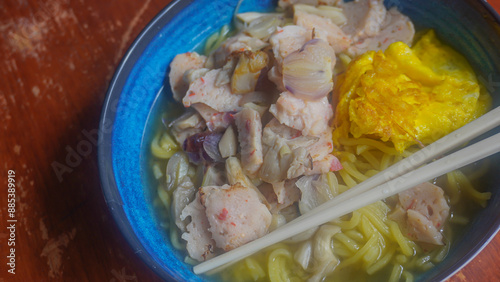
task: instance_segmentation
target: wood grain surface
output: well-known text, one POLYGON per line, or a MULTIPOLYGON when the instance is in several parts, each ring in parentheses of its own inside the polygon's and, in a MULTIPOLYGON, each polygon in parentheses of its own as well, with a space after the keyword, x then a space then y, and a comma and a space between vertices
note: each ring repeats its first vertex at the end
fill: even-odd
MULTIPOLYGON (((101 192, 94 139, 106 90, 116 67, 130 44, 149 21, 171 1, 165 0, 125 1, 103 0, 71 1, 67 0, 2 0, 0 6, 0 157, 0 281, 160 281, 157 275, 138 258, 127 244, 110 215, 101 192), (8 218, 8 170, 15 171, 16 201, 15 218, 8 218), (11 236, 8 219, 15 220, 15 252, 16 266, 14 275, 8 272, 9 240, 11 236)), ((500 259, 500 234, 470 263, 450 281, 500 281, 500 269, 495 265, 500 259)), ((500 0, 489 2, 500 11, 500 0)))

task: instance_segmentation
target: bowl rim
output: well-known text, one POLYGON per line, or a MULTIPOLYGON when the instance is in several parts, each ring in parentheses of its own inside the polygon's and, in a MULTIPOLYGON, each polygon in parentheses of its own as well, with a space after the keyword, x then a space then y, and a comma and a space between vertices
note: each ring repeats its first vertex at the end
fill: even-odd
POLYGON ((99 126, 99 137, 97 150, 99 171, 103 195, 108 208, 114 219, 120 231, 125 238, 129 245, 145 264, 164 280, 171 280, 176 277, 175 273, 165 270, 158 262, 154 260, 141 243, 130 223, 125 219, 127 218, 119 191, 112 162, 112 142, 113 130, 116 114, 116 107, 122 93, 123 88, 136 62, 157 34, 160 29, 171 21, 174 16, 196 0, 173 0, 164 7, 144 28, 134 40, 121 60, 110 82, 102 108, 99 126))
MULTIPOLYGON (((181 11, 197 0, 172 0, 150 21, 134 40, 122 58, 110 82, 102 108, 98 131, 99 135, 97 152, 100 181, 105 201, 120 231, 125 238, 129 245, 145 264, 164 280, 174 280, 177 275, 169 270, 162 267, 147 251, 136 235, 129 221, 123 219, 127 218, 119 191, 112 162, 112 142, 113 130, 116 114, 116 106, 121 96, 123 88, 136 62, 160 30, 167 24, 181 11)), ((482 240, 476 242, 468 253, 449 268, 436 276, 434 280, 442 281, 450 278, 462 269, 478 255, 490 242, 500 230, 500 220, 496 226, 492 225, 488 230, 482 240)), ((490 15, 494 22, 500 25, 500 14, 485 0, 466 0, 484 8, 490 15)))

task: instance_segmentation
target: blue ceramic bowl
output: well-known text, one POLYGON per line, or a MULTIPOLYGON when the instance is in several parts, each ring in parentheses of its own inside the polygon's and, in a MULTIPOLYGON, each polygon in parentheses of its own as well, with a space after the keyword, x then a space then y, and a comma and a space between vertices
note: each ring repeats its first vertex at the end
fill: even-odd
MULTIPOLYGON (((178 0, 173 2, 157 15, 134 42, 119 66, 109 88, 103 110, 100 125, 100 144, 98 153, 102 185, 107 203, 119 227, 134 250, 158 275, 166 280, 187 281, 203 281, 205 277, 194 276, 191 267, 183 262, 183 256, 174 250, 156 219, 152 209, 152 198, 148 174, 149 145, 154 121, 164 105, 172 100, 166 76, 169 64, 176 54, 196 50, 202 46, 206 38, 225 24, 230 23, 237 0, 178 0)), ((440 38, 467 57, 487 90, 493 94, 496 106, 500 105, 500 34, 499 17, 485 1, 475 0, 443 0, 439 1, 421 0, 388 0, 386 6, 396 6, 412 19, 418 29, 434 28, 440 38)), ((443 280, 457 271, 476 255, 494 236, 500 225, 500 178, 500 163, 497 158, 493 167, 495 171, 486 182, 493 195, 487 208, 481 210, 459 240, 455 242, 446 260, 431 270, 417 278, 417 280, 443 280)), ((240 11, 264 11, 272 9, 276 1, 267 0, 253 1, 245 0, 240 11)))

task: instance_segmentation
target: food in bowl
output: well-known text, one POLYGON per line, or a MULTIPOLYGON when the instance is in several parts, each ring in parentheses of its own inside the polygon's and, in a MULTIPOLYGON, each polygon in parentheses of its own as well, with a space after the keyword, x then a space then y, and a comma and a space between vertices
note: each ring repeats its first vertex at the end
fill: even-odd
MULTIPOLYGON (((280 0, 280 11, 270 14, 248 13, 239 15, 243 27, 228 37, 228 27, 208 40, 205 55, 190 52, 177 55, 170 64, 169 81, 174 99, 185 107, 182 115, 166 120, 150 146, 155 159, 151 168, 159 182, 158 199, 171 236, 172 244, 186 253, 186 261, 196 263, 237 247, 266 234, 353 186, 484 113, 490 108, 491 98, 481 87, 465 58, 439 41, 431 30, 415 40, 412 21, 394 8, 387 10, 381 1, 335 2, 331 6, 296 4, 280 0)), ((444 260, 457 229, 468 221, 474 209, 485 205, 491 194, 478 192, 472 184, 479 178, 465 170, 452 172, 430 183, 425 183, 401 194, 376 203, 269 248, 226 269, 217 277, 227 281, 292 279, 318 281, 325 279, 337 281, 360 279, 409 280, 444 260)))

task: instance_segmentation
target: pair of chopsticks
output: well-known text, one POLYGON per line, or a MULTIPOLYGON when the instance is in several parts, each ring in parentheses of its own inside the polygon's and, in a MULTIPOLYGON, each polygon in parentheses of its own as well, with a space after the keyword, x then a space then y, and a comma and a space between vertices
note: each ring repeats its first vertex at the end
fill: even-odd
POLYGON ((492 136, 432 162, 424 166, 420 166, 442 156, 445 153, 500 125, 500 107, 497 107, 486 114, 431 144, 399 162, 321 205, 270 233, 262 237, 193 267, 194 273, 199 274, 219 268, 227 266, 259 251, 259 250, 342 216, 373 203, 404 191, 415 186, 484 158, 500 151, 500 132, 492 136))

